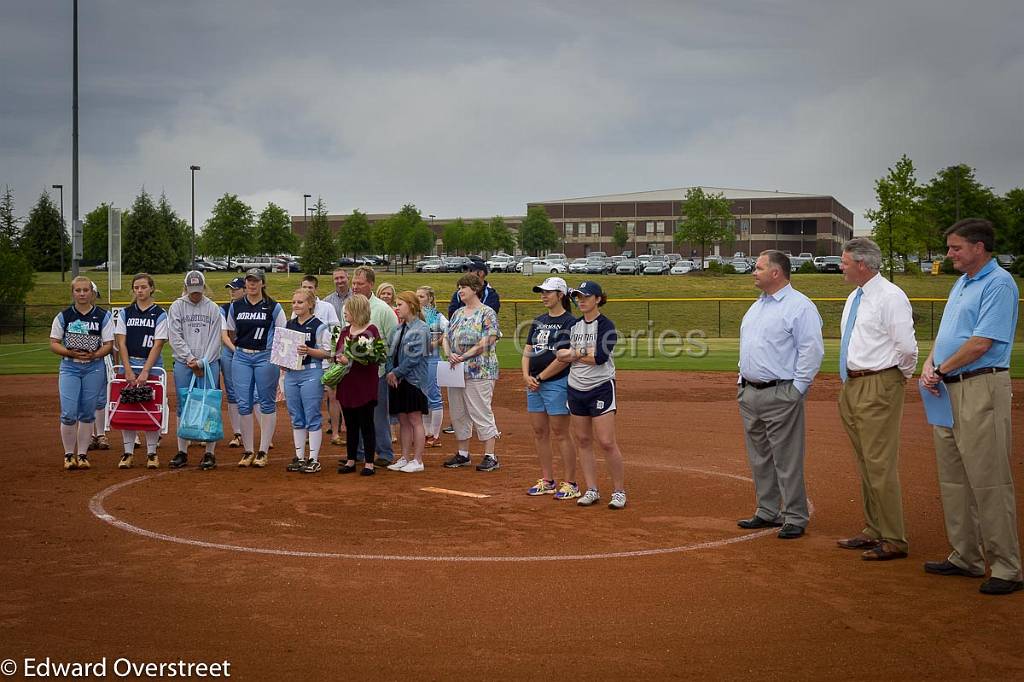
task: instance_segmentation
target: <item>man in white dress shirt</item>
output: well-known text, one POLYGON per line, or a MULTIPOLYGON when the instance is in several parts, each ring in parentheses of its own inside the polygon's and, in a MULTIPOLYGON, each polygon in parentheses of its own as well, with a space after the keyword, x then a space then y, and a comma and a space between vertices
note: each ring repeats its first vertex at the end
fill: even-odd
POLYGON ((841 321, 840 374, 843 383, 839 398, 840 417, 853 446, 860 477, 865 526, 858 535, 837 541, 840 547, 862 551, 862 560, 878 561, 906 558, 908 552, 898 468, 900 431, 906 381, 915 372, 918 353, 911 304, 902 290, 879 274, 882 259, 879 247, 869 238, 854 238, 844 244, 841 265, 845 280, 857 287, 847 298, 841 321))
POLYGON ((308 274, 303 277, 300 286, 301 288, 309 291, 316 297, 314 316, 319 319, 333 331, 334 328, 341 325, 340 319, 333 305, 329 302, 321 299, 317 296, 318 280, 316 276, 308 274))

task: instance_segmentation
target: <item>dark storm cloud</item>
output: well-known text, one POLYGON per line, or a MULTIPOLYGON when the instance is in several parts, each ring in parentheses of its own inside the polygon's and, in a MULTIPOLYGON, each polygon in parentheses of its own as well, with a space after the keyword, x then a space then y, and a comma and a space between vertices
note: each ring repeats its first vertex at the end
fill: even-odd
MULTIPOLYGON (((165 192, 183 214, 189 202, 188 164, 198 163, 197 210, 201 218, 223 192, 239 193, 259 210, 270 199, 298 214, 303 192, 324 196, 331 211, 388 211, 410 201, 436 215, 522 213, 528 200, 701 184, 833 194, 859 214, 873 203, 873 181, 904 152, 913 158, 924 181, 942 166, 965 161, 1000 192, 1021 184, 1024 58, 1017 32, 1024 21, 1020 3, 878 2, 522 2, 81 2, 82 214, 104 199, 127 206, 140 187, 165 192)), ((26 213, 42 189, 57 181, 70 186, 70 0, 0 5, 1 183, 15 187, 19 212, 26 213)))

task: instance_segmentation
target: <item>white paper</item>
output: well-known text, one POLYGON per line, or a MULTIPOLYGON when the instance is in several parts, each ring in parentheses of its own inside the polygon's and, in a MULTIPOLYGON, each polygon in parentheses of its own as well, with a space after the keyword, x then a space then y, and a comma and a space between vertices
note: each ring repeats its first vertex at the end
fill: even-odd
POLYGON ((463 363, 459 363, 452 367, 449 362, 442 359, 437 365, 437 383, 439 387, 450 387, 465 388, 465 376, 463 363))
POLYGON ((306 333, 281 327, 275 330, 270 359, 271 363, 290 369, 300 369, 302 365, 302 358, 298 353, 298 348, 306 343, 306 333))

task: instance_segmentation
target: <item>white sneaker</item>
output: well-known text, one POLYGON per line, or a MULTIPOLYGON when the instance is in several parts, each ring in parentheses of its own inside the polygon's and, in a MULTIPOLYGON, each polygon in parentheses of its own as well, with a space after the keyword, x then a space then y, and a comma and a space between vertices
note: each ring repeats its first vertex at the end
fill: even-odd
POLYGON ((626 505, 626 495, 625 491, 615 491, 612 495, 611 500, 607 506, 611 509, 623 509, 626 505))
POLYGON ((577 501, 578 506, 590 506, 596 503, 600 500, 600 495, 596 489, 588 489, 577 501))
POLYGON ((402 472, 405 473, 415 473, 424 471, 424 465, 421 463, 414 460, 409 462, 399 470, 402 472))
POLYGON ((401 457, 393 463, 387 466, 387 470, 398 471, 404 467, 410 462, 405 457, 401 457))

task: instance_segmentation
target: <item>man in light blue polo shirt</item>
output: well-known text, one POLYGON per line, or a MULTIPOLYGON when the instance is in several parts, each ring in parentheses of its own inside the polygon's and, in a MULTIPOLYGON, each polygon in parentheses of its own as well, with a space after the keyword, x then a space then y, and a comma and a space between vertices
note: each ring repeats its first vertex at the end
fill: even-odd
POLYGON ((933 349, 923 367, 922 382, 936 394, 938 381, 945 382, 952 406, 954 427, 933 427, 939 478, 947 535, 952 551, 944 561, 925 562, 924 569, 931 574, 984 578, 987 559, 992 576, 979 587, 984 594, 1006 594, 1023 589, 1015 497, 1010 464, 1011 444, 1011 387, 1008 369, 1017 320, 1019 292, 1012 276, 1000 267, 992 257, 995 230, 988 220, 969 218, 952 225, 946 232, 948 255, 957 269, 963 273, 950 292, 933 349))
POLYGON ((760 254, 754 269, 754 283, 763 293, 748 310, 741 323, 738 403, 745 430, 747 452, 755 484, 757 506, 753 517, 736 522, 741 528, 752 529, 781 526, 778 538, 795 540, 804 534, 809 515, 804 479, 805 440, 804 399, 823 359, 822 320, 813 302, 790 285, 790 259, 780 251, 770 250, 760 254))

